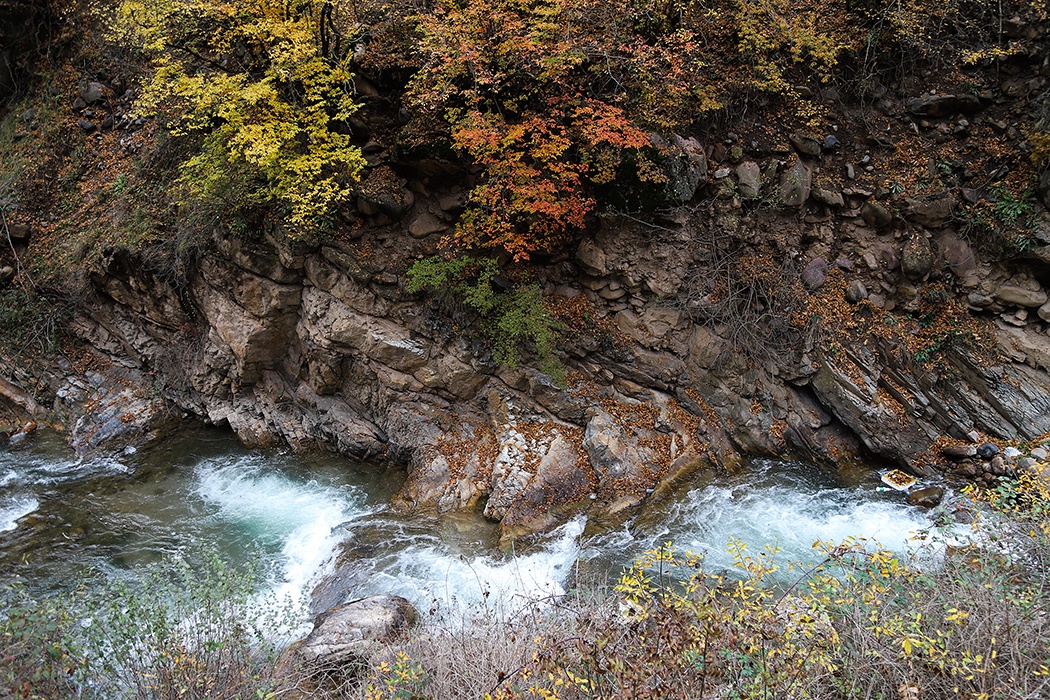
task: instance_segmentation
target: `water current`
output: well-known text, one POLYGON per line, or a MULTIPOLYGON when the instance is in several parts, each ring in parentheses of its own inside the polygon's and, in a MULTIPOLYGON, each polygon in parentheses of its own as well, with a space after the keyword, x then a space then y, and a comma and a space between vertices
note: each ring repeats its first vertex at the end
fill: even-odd
POLYGON ((38 595, 68 589, 93 576, 121 577, 153 562, 210 546, 234 564, 262 561, 260 587, 297 596, 319 586, 314 608, 374 593, 399 593, 423 608, 560 594, 581 571, 597 577, 612 576, 643 551, 668 541, 705 554, 709 566, 731 568, 726 543, 737 537, 754 549, 774 544, 784 560, 813 558, 812 542, 866 536, 896 550, 905 549, 914 533, 931 526, 926 511, 906 505, 901 495, 883 490, 876 472, 862 470, 847 476, 804 464, 760 460, 736 475, 701 475, 662 505, 621 526, 605 529, 578 517, 527 549, 505 554, 496 548, 496 528, 478 515, 408 516, 394 512, 388 504, 404 478, 401 468, 355 463, 336 456, 305 456, 247 450, 225 431, 196 429, 171 438, 159 446, 111 458, 76 460, 58 436, 44 431, 28 442, 0 449, 0 583, 17 575, 38 595))

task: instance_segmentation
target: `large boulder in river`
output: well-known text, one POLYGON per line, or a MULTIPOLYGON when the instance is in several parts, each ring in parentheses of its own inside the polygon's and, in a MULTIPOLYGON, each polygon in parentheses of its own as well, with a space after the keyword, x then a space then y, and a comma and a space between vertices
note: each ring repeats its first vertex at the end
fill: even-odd
POLYGON ((345 684, 368 659, 384 645, 394 641, 415 623, 418 615, 410 602, 403 597, 392 595, 377 595, 336 606, 319 615, 314 622, 314 628, 307 637, 289 647, 281 656, 276 665, 275 672, 280 684, 287 687, 281 697, 308 698, 329 683, 345 684))

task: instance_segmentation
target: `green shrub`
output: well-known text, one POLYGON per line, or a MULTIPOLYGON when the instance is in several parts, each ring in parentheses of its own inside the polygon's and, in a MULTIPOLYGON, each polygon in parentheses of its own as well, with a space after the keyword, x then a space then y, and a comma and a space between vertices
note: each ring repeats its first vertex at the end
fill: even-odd
POLYGON ((500 271, 496 260, 489 258, 475 258, 462 256, 446 260, 437 256, 414 263, 408 271, 407 291, 414 293, 425 290, 441 295, 454 302, 464 304, 479 316, 481 327, 492 342, 492 355, 497 364, 514 367, 520 360, 522 347, 530 346, 540 361, 542 370, 558 383, 564 382, 564 369, 557 356, 557 324, 545 306, 539 287, 534 283, 499 291, 494 283, 500 271))

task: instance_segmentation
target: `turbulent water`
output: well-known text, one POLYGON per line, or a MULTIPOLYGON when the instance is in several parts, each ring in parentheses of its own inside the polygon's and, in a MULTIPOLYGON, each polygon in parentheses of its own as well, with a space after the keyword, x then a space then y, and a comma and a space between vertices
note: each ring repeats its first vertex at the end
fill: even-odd
POLYGON ((5 575, 18 574, 39 592, 62 590, 90 575, 119 576, 172 555, 191 556, 202 547, 213 547, 234 564, 263 561, 262 588, 296 597, 317 587, 314 609, 375 592, 403 594, 423 610, 541 598, 562 593, 579 570, 598 576, 614 575, 637 555, 666 541, 705 554, 709 567, 731 568, 732 562, 725 548, 731 537, 746 541, 752 549, 774 544, 785 561, 812 558, 813 541, 867 536, 895 550, 905 549, 913 533, 931 526, 925 512, 906 505, 898 494, 881 490, 876 472, 845 478, 810 465, 761 460, 736 476, 702 477, 664 505, 625 525, 607 531, 578 517, 525 551, 507 554, 495 550, 495 526, 470 513, 437 518, 396 514, 386 505, 400 484, 400 470, 353 463, 334 456, 312 458, 246 450, 222 431, 196 430, 169 440, 163 446, 111 459, 76 461, 55 436, 44 433, 26 445, 0 450, 0 564, 5 575))

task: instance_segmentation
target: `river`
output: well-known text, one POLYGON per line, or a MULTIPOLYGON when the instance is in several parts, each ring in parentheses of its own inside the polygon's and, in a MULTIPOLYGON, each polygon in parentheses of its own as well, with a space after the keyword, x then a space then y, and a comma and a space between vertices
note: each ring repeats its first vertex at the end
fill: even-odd
POLYGON ((159 445, 109 458, 76 460, 58 435, 44 430, 21 445, 0 448, 0 569, 5 580, 19 575, 38 596, 69 589, 94 576, 125 576, 148 564, 210 547, 235 565, 262 561, 260 587, 295 597, 322 584, 312 606, 315 610, 343 600, 379 592, 402 594, 422 609, 559 594, 582 572, 593 578, 613 576, 642 551, 669 541, 684 549, 705 552, 709 567, 731 568, 725 545, 733 537, 746 541, 752 549, 775 544, 785 561, 812 558, 812 542, 867 536, 897 551, 906 548, 913 533, 931 526, 926 511, 906 505, 900 495, 882 489, 876 471, 860 470, 846 476, 806 464, 759 460, 737 475, 701 475, 672 498, 620 527, 603 530, 578 517, 527 549, 507 554, 496 549, 496 528, 478 515, 405 516, 387 506, 404 479, 401 468, 356 463, 334 455, 303 455, 245 449, 225 430, 199 428, 182 432, 159 445))

